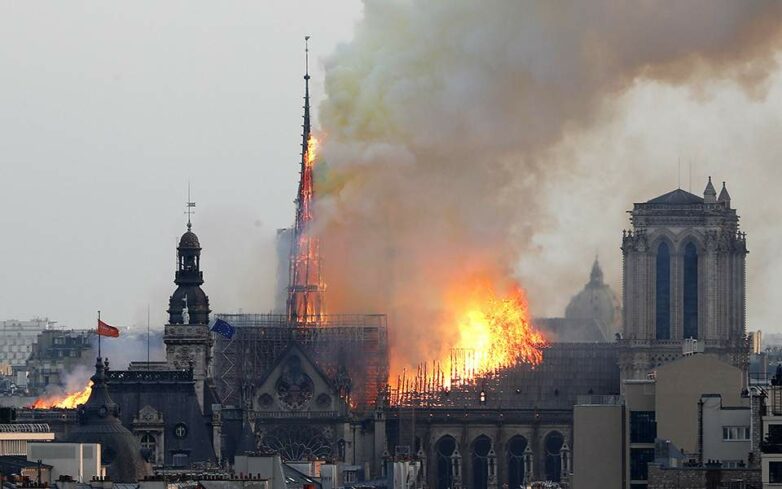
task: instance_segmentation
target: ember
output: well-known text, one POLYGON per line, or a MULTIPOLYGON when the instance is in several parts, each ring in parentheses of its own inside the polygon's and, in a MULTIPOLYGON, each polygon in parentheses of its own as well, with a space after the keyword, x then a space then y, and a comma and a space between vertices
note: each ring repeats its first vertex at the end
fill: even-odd
POLYGON ((91 393, 93 383, 90 381, 88 385, 83 389, 76 392, 59 395, 55 395, 38 398, 30 407, 34 409, 40 409, 61 408, 74 409, 79 405, 85 403, 89 397, 91 393))

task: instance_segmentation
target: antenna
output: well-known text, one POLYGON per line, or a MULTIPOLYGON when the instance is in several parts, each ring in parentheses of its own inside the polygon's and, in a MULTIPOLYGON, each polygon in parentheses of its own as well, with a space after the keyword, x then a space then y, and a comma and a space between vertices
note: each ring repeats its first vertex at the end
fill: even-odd
POLYGON ((678 160, 678 164, 677 177, 678 177, 677 186, 678 189, 681 189, 681 157, 679 156, 678 160))
POLYGON ((689 187, 688 191, 691 192, 692 192, 692 160, 690 160, 689 165, 689 187))
POLYGON ((187 227, 189 232, 191 229, 191 215, 195 213, 194 208, 196 207, 196 203, 191 200, 191 192, 190 183, 188 180, 188 195, 186 205, 186 209, 185 213, 188 217, 187 227))

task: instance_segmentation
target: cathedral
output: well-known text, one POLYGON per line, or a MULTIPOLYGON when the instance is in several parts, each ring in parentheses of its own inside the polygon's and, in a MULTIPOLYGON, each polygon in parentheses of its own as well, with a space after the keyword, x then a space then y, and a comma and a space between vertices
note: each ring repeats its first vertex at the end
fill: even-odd
POLYGON ((724 182, 718 196, 710 177, 702 197, 677 189, 643 203, 636 203, 630 213, 631 229, 624 231, 621 248, 623 255, 623 334, 620 361, 623 379, 646 378, 654 368, 682 356, 682 343, 687 340, 691 347, 715 353, 728 362, 741 367, 747 362, 745 276, 746 234, 739 230, 739 219, 724 182))
MULTIPOLYGON (((747 351, 745 332, 745 281, 746 235, 739 230, 738 217, 724 183, 718 196, 710 179, 702 197, 679 189, 632 206, 629 230, 622 233, 623 275, 621 303, 605 281, 597 258, 582 290, 572 297, 563 317, 535 320, 552 339, 539 365, 517 364, 445 389, 422 383, 415 389, 389 388, 387 317, 382 314, 331 315, 325 312, 318 239, 310 230, 313 194, 309 94, 307 73, 300 181, 294 227, 281 233, 288 248, 288 284, 284 312, 265 314, 213 314, 204 288, 200 242, 189 221, 177 247, 177 265, 164 333, 165 362, 132 362, 126 371, 114 371, 99 362, 95 371, 101 399, 112 398, 111 422, 125 426, 155 468, 230 468, 235 456, 246 452, 275 451, 287 462, 321 461, 336 466, 340 482, 383 480, 393 476, 392 464, 405 463, 413 487, 491 489, 514 487, 533 481, 554 481, 566 488, 572 473, 573 405, 608 396, 621 396, 621 380, 653 377, 656 368, 691 350, 714 352, 736 366, 745 367, 747 351), (231 326, 221 332, 210 326, 216 318, 231 326)), ((96 407, 88 404, 85 417, 96 407)))

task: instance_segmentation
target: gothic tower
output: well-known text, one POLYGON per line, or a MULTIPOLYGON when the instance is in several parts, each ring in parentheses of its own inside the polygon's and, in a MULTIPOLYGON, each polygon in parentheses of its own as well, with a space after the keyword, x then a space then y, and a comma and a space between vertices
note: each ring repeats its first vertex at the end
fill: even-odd
POLYGON ((209 299, 200 286, 204 283, 200 263, 201 248, 197 235, 191 231, 191 224, 188 218, 187 230, 181 237, 177 250, 177 269, 174 281, 177 287, 170 299, 168 312, 169 320, 165 327, 164 340, 166 347, 166 357, 168 364, 177 369, 187 369, 192 368, 199 402, 203 409, 203 396, 205 383, 208 376, 211 357, 212 339, 209 329, 209 299))
MULTIPOLYGON (((308 59, 308 45, 305 44, 305 87, 304 108, 300 170, 300 178, 296 201, 296 217, 292 231, 289 264, 289 279, 287 303, 287 312, 288 320, 291 325, 313 325, 319 323, 323 320, 325 287, 321 275, 319 239, 314 233, 311 226, 314 220, 313 207, 315 194, 313 169, 316 159, 317 140, 312 136, 310 113, 308 59)), ((307 35, 304 43, 310 39, 307 35)))
MULTIPOLYGON (((718 198, 710 177, 703 197, 678 189, 643 203, 636 203, 631 213, 631 230, 623 232, 623 334, 620 364, 623 379, 644 378, 659 365, 682 356, 685 340, 696 340, 697 347, 717 354, 734 365, 742 366, 745 360, 745 277, 746 235, 739 230, 739 217, 732 207, 725 183, 718 198)), ((687 341, 688 348, 693 348, 695 342, 687 341)))

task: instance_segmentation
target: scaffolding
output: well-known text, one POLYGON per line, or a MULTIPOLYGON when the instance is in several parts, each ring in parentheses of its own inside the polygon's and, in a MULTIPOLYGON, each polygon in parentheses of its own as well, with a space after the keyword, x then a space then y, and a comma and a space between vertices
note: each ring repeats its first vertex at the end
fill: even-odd
POLYGON ((234 326, 236 331, 231 339, 215 334, 214 359, 214 371, 215 387, 223 405, 249 407, 252 390, 274 366, 277 359, 289 346, 295 343, 305 351, 331 379, 346 375, 351 380, 350 400, 354 408, 371 408, 385 391, 388 375, 388 357, 387 324, 385 315, 324 315, 317 326, 297 326, 291 323, 286 314, 219 314, 219 318, 234 326))

